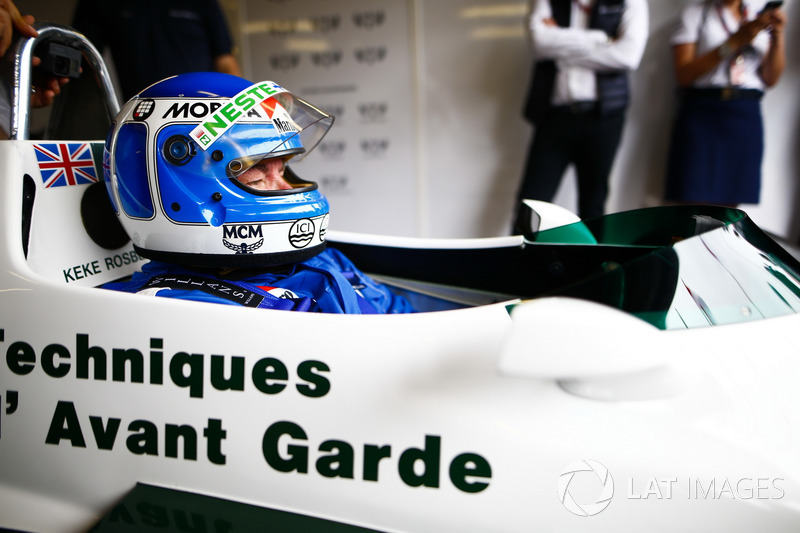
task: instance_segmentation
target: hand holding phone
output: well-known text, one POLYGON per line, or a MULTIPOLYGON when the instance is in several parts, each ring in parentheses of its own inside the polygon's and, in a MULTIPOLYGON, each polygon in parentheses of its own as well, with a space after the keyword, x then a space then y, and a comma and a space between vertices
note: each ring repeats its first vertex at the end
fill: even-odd
POLYGON ((783 0, 771 0, 766 3, 762 9, 759 14, 772 10, 781 8, 783 4, 783 0))

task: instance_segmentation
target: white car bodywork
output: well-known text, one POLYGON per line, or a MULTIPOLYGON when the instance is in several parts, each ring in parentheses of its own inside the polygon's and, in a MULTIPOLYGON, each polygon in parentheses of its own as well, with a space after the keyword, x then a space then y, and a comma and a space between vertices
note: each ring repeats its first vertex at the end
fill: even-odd
MULTIPOLYGON (((237 519, 152 503, 148 506, 114 507, 139 483, 327 519, 372 530, 398 532, 657 531, 797 531, 800 527, 800 393, 796 384, 800 371, 794 334, 800 326, 798 313, 682 329, 659 328, 628 312, 570 296, 544 296, 525 301, 517 298, 441 311, 389 316, 324 315, 253 309, 148 297, 101 290, 97 286, 130 273, 140 261, 129 245, 110 251, 93 244, 82 227, 79 205, 87 185, 45 188, 35 152, 37 140, 0 141, 0 303, 4 312, 0 330, 0 527, 33 532, 85 532, 100 521, 111 531, 200 527, 213 531, 248 531, 247 526, 225 529, 237 519), (22 200, 34 184, 33 203, 22 200)), ((537 245, 518 237, 457 241, 426 241, 331 232, 331 241, 412 250, 495 250, 537 245)), ((563 213, 553 206, 534 204, 546 226, 561 226, 563 213)), ((721 227, 699 237, 712 250, 721 227)), ((684 271, 687 280, 714 267, 699 267, 701 272, 684 271)), ((747 319, 755 310, 736 307, 747 319)), ((745 262, 762 256, 747 250, 745 262)))

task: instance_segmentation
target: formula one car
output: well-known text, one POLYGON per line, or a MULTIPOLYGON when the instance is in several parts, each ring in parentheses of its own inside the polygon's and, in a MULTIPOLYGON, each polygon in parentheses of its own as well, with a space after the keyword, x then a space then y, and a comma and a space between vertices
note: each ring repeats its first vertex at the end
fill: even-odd
POLYGON ((800 329, 800 264, 739 209, 690 206, 636 210, 583 221, 551 204, 526 202, 529 223, 522 236, 436 241, 329 231, 328 245, 340 249, 364 270, 408 297, 418 312, 399 315, 342 315, 265 310, 143 296, 100 289, 101 284, 128 276, 144 262, 109 219, 102 179, 103 134, 76 141, 66 134, 87 127, 86 108, 66 105, 71 95, 106 107, 105 128, 119 108, 101 56, 83 36, 63 26, 39 25, 40 37, 19 42, 15 59, 11 140, 0 141, 0 306, 0 342, 0 530, 33 532, 124 531, 381 531, 385 532, 706 531, 797 531, 800 527, 800 362, 792 332, 800 329), (69 118, 66 129, 50 125, 40 140, 29 133, 30 56, 55 51, 57 61, 78 51, 84 64, 70 94, 58 98, 51 120, 69 118), (98 82, 99 96, 90 96, 81 79, 98 82))

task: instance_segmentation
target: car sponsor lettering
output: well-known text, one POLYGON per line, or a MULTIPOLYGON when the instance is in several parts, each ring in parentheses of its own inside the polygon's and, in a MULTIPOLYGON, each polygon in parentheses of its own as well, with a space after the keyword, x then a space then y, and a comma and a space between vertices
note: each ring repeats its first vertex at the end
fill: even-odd
MULTIPOLYGON (((60 343, 50 343, 37 352, 32 344, 22 340, 10 342, 5 348, 7 366, 12 373, 23 376, 39 370, 51 378, 64 378, 72 375, 75 379, 114 382, 138 384, 164 385, 166 376, 172 385, 187 390, 190 398, 204 398, 208 384, 216 391, 245 391, 247 374, 250 380, 248 385, 265 394, 270 395, 281 393, 293 382, 298 393, 305 397, 316 398, 324 396, 330 391, 331 385, 326 375, 330 372, 329 366, 322 361, 310 360, 299 363, 293 374, 280 359, 267 357, 257 360, 248 373, 245 369, 245 356, 210 355, 178 350, 165 362, 162 338, 150 338, 149 351, 136 348, 108 348, 92 345, 88 334, 78 333, 70 347, 60 343)), ((0 346, 5 343, 5 330, 0 328, 0 346)))
MULTIPOLYGON (((303 397, 320 400, 331 391, 331 368, 320 360, 305 360, 293 367, 274 357, 264 357, 255 361, 244 356, 207 355, 186 350, 168 350, 174 354, 167 358, 164 339, 151 336, 147 349, 94 346, 87 333, 76 333, 74 343, 52 342, 39 349, 43 342, 7 338, 6 329, 0 329, 0 347, 5 348, 5 364, 12 374, 21 377, 38 374, 61 380, 70 377, 80 380, 81 389, 96 383, 114 383, 149 386, 173 386, 187 390, 189 398, 184 401, 209 401, 204 398, 207 385, 219 392, 240 392, 253 388, 267 395, 277 395, 292 388, 303 397)), ((462 493, 478 494, 490 487, 493 468, 484 456, 473 451, 453 452, 453 445, 443 446, 444 436, 425 433, 417 445, 370 441, 356 444, 340 438, 320 438, 297 422, 284 419, 262 420, 266 410, 257 409, 251 423, 262 424, 260 448, 263 462, 260 467, 284 475, 310 475, 374 483, 398 478, 407 487, 437 489, 449 484, 462 493)), ((142 457, 161 457, 223 467, 229 463, 229 450, 250 449, 229 444, 239 436, 234 431, 242 425, 230 426, 218 415, 187 422, 175 419, 183 410, 178 408, 156 413, 156 419, 128 414, 124 417, 92 414, 86 403, 67 398, 54 399, 52 415, 42 422, 42 443, 54 447, 69 447, 89 453, 127 453, 142 457)), ((30 410, 17 409, 26 399, 16 390, 3 390, 0 405, 9 406, 0 412, 7 419, 29 416, 30 410)), ((234 409, 233 414, 240 420, 242 413, 234 409)))
MULTIPOLYGON (((213 464, 222 465, 226 464, 226 458, 222 451, 222 441, 227 437, 227 432, 222 426, 222 421, 218 419, 208 419, 206 426, 199 432, 190 424, 165 424, 161 432, 157 424, 147 420, 137 419, 127 424, 128 437, 124 439, 124 445, 131 454, 157 456, 162 448, 164 457, 196 461, 198 457, 198 442, 205 438, 207 459, 213 464), (184 452, 181 457, 178 451, 181 447, 184 452)), ((84 417, 82 424, 74 403, 69 401, 58 401, 45 440, 46 444, 59 446, 63 441, 76 448, 87 448, 87 435, 94 440, 94 444, 98 450, 112 451, 115 447, 122 422, 121 418, 92 416, 84 417)))
POLYGON ((128 251, 98 259, 93 260, 80 264, 71 266, 66 268, 62 268, 62 273, 64 277, 64 281, 68 283, 91 277, 109 271, 141 261, 141 257, 133 251, 128 251))
MULTIPOLYGON (((265 432, 262 441, 262 451, 268 465, 278 472, 308 474, 312 463, 312 453, 307 444, 309 437, 302 427, 292 421, 278 421, 269 426, 265 432)), ((410 487, 440 488, 441 478, 441 436, 426 435, 423 448, 409 448, 400 453, 396 461, 398 474, 403 483, 410 487)), ((323 477, 355 479, 356 450, 354 446, 344 440, 332 439, 321 442, 317 448, 320 454, 313 463, 317 473, 323 477)), ((491 466, 485 458, 476 453, 461 453, 451 460, 448 470, 451 483, 461 491, 471 493, 481 492, 488 487, 491 476, 491 466)), ((385 460, 392 460, 392 444, 364 444, 362 448, 362 463, 360 471, 363 481, 379 482, 379 464, 385 460)))

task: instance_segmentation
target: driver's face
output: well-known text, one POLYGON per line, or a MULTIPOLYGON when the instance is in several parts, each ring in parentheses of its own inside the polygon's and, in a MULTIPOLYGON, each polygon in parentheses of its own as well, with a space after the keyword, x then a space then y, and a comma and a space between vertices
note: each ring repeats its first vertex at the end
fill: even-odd
POLYGON ((235 178, 242 184, 257 190, 285 190, 293 188, 283 177, 286 165, 286 158, 275 157, 263 160, 235 178))

